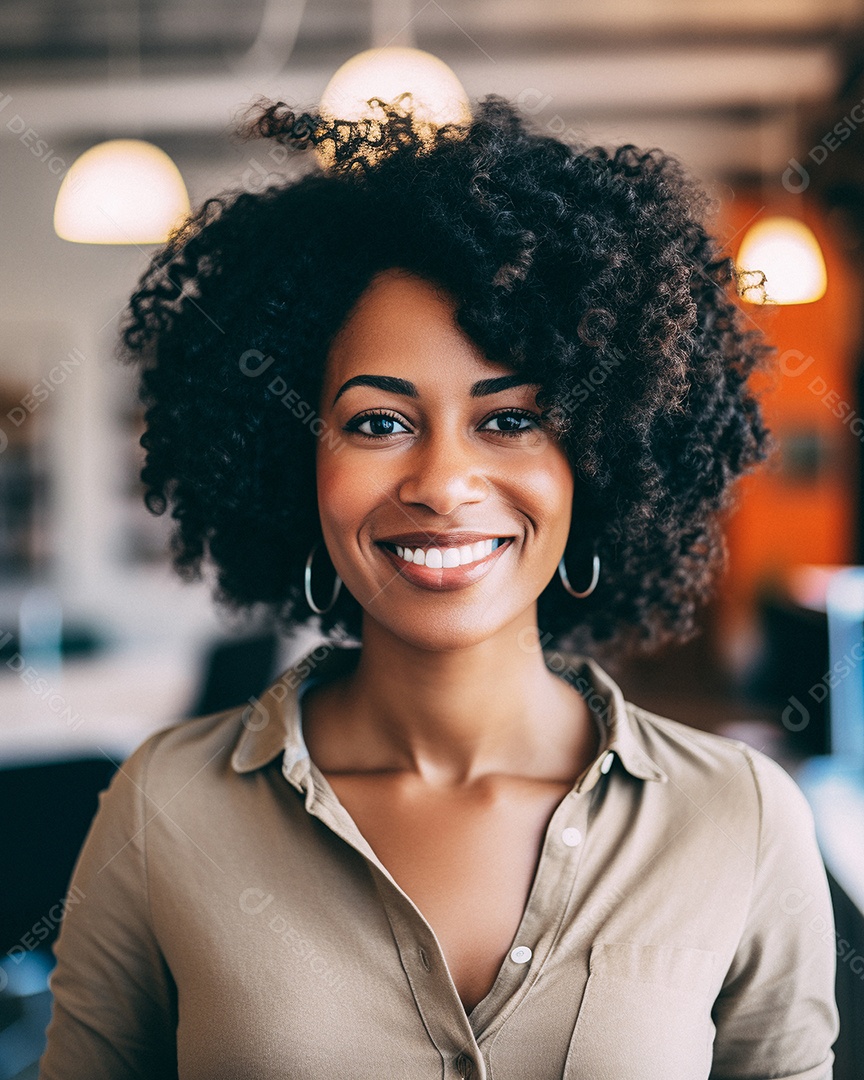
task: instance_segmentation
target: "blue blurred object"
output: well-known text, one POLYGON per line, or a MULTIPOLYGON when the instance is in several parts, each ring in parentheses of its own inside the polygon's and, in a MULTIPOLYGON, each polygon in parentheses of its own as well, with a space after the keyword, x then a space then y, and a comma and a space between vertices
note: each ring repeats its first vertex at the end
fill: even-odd
POLYGON ((39 1060, 45 1048, 45 1034, 51 1011, 51 995, 48 984, 49 975, 54 965, 54 956, 46 949, 41 947, 28 952, 0 958, 0 1080, 36 1080, 39 1060))
POLYGON ((831 755, 857 763, 864 775, 864 567, 847 567, 832 575, 827 588, 826 606, 828 616, 831 755))
POLYGON ((59 675, 62 665, 63 614, 59 597, 56 591, 46 586, 36 586, 27 590, 19 605, 19 630, 22 658, 25 665, 30 665, 39 670, 41 675, 50 678, 59 675))
POLYGON ((864 950, 864 567, 846 567, 831 575, 826 595, 829 641, 829 667, 821 683, 829 688, 830 753, 809 758, 794 774, 813 810, 818 840, 828 875, 835 920, 833 940, 825 938, 827 946, 834 946, 838 954, 836 992, 840 1018, 840 1033, 835 1046, 834 1076, 837 1080, 860 1077, 864 1053, 864 1028, 859 1021, 864 1012, 864 982, 858 969, 864 950))

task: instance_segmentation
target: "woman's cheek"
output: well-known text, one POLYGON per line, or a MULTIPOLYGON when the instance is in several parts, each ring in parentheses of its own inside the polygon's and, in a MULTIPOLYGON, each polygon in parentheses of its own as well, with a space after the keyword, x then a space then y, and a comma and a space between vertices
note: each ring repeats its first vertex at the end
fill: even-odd
POLYGON ((569 530, 574 488, 572 469, 562 451, 549 447, 544 455, 533 459, 529 458, 512 474, 514 494, 539 524, 566 540, 569 530))
POLYGON ((324 452, 318 456, 317 471, 317 486, 319 513, 325 537, 328 541, 340 538, 347 528, 355 511, 354 503, 360 495, 355 468, 346 470, 343 464, 338 461, 338 455, 324 452))
POLYGON ((358 561, 357 546, 361 531, 375 509, 376 504, 386 499, 384 478, 377 476, 368 455, 361 462, 347 445, 339 452, 324 450, 318 455, 317 470, 317 487, 319 514, 324 537, 328 548, 340 573, 344 570, 348 578, 354 578, 349 566, 358 561))

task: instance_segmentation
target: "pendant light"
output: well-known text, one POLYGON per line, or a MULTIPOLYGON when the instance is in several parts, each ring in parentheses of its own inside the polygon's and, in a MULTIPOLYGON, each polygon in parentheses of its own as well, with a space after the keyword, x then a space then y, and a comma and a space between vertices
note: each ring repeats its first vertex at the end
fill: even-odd
MULTIPOLYGON (((162 244, 190 212, 189 198, 181 174, 168 154, 152 143, 139 139, 110 139, 91 147, 76 159, 66 174, 58 192, 54 210, 54 229, 59 238, 78 243, 107 244, 162 244)), ((135 43, 134 62, 140 86, 141 70, 140 43, 140 10, 136 2, 134 10, 135 43)))
POLYGON ((189 214, 190 206, 184 181, 172 159, 156 145, 139 139, 113 139, 95 145, 78 157, 65 176, 58 193, 54 213, 54 229, 60 238, 73 242, 99 244, 157 244, 166 242, 171 228, 189 214))
POLYGON ((774 215, 762 219, 753 224, 742 241, 737 260, 739 266, 744 272, 741 294, 745 300, 757 304, 770 303, 782 305, 811 303, 821 299, 827 289, 827 273, 821 249, 812 230, 800 220, 789 216, 774 215), (760 284, 761 278, 760 270, 765 276, 764 284, 760 284))
MULTIPOLYGON (((472 120, 468 95, 453 70, 437 56, 415 47, 414 36, 415 14, 411 0, 374 0, 371 11, 373 47, 355 55, 339 67, 328 83, 319 101, 319 111, 326 121, 344 120, 350 123, 367 123, 371 136, 365 155, 368 161, 376 158, 374 147, 375 124, 384 120, 384 113, 378 101, 399 105, 410 113, 422 141, 430 141, 436 129, 445 125, 465 126, 472 120)), ((332 148, 328 142, 315 147, 324 166, 332 165, 332 148)))
MULTIPOLYGON (((457 76, 442 60, 430 53, 412 47, 388 46, 362 52, 349 59, 335 72, 325 89, 319 103, 320 115, 327 121, 341 120, 364 126, 368 134, 359 155, 371 164, 379 159, 379 125, 385 121, 385 113, 380 102, 398 105, 410 113, 422 146, 430 146, 437 128, 448 124, 464 126, 471 122, 471 112, 467 96, 457 76)), ((316 153, 324 168, 330 168, 335 162, 334 146, 327 140, 316 145, 316 153)))
POLYGON ((346 61, 333 75, 322 94, 319 105, 322 115, 328 119, 355 121, 382 115, 380 109, 369 102, 376 98, 389 103, 406 94, 411 95, 407 104, 414 119, 430 126, 441 126, 448 123, 464 124, 470 121, 470 109, 466 93, 458 78, 449 66, 432 54, 412 47, 389 46, 365 50, 346 61))
MULTIPOLYGON (((822 251, 814 233, 800 218, 787 214, 771 214, 756 221, 747 231, 740 246, 736 261, 739 273, 739 295, 749 303, 786 305, 810 303, 820 300, 827 290, 827 272, 822 251)), ((770 159, 766 149, 767 140, 764 123, 760 132, 761 170, 763 178, 769 175, 776 162, 770 159)), ((788 130, 783 134, 784 153, 794 153, 794 104, 789 113, 788 130)), ((775 196, 766 192, 765 203, 776 202, 775 196)), ((798 199, 800 195, 789 193, 786 200, 798 199)))

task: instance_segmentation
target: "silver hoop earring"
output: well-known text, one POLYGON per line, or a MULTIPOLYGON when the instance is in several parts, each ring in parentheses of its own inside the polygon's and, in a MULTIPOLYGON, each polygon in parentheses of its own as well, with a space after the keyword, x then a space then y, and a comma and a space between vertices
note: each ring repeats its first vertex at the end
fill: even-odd
POLYGON ((321 540, 312 547, 306 561, 304 576, 304 590, 307 603, 313 612, 320 615, 329 612, 335 603, 342 585, 342 581, 337 573, 330 602, 327 607, 321 608, 316 605, 312 597, 311 586, 311 569, 314 556, 319 546, 321 546, 321 540))
POLYGON ((583 591, 574 590, 571 585, 567 574, 563 555, 559 563, 558 570, 561 581, 566 591, 575 598, 584 598, 590 595, 595 589, 599 581, 600 567, 600 560, 599 555, 595 552, 593 556, 592 565, 592 576, 591 581, 587 589, 583 591))

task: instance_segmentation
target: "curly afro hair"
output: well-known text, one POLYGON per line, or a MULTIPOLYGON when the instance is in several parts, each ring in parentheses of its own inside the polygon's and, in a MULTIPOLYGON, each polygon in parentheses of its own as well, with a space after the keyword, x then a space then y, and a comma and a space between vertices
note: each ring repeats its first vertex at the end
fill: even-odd
MULTIPOLYGON (((173 503, 172 565, 185 580, 199 580, 205 554, 217 570, 214 598, 236 612, 262 603, 284 630, 313 617, 303 597, 304 564, 320 534, 315 485, 316 408, 329 345, 375 273, 390 267, 406 268, 450 292, 458 324, 490 359, 531 375, 544 388, 538 401, 574 470, 575 496, 567 562, 577 589, 596 549, 602 566, 599 585, 585 601, 568 596, 556 575, 538 599, 539 629, 557 648, 648 652, 695 635, 697 608, 709 599, 726 559, 720 513, 731 505, 734 480, 766 457, 773 444, 748 378, 772 348, 746 322, 737 302, 735 266, 704 226, 713 203, 677 160, 657 150, 571 145, 532 130, 513 103, 491 95, 476 104, 470 125, 420 132, 401 103, 380 103, 382 120, 364 124, 325 120, 317 111, 297 113, 284 103, 258 99, 239 130, 241 138, 265 137, 296 151, 317 147, 317 164, 258 191, 231 190, 202 203, 151 260, 126 308, 116 355, 121 362, 142 361, 139 396, 145 407, 145 504, 156 515, 173 503)), ((345 588, 320 628, 359 636, 361 608, 345 588)))

